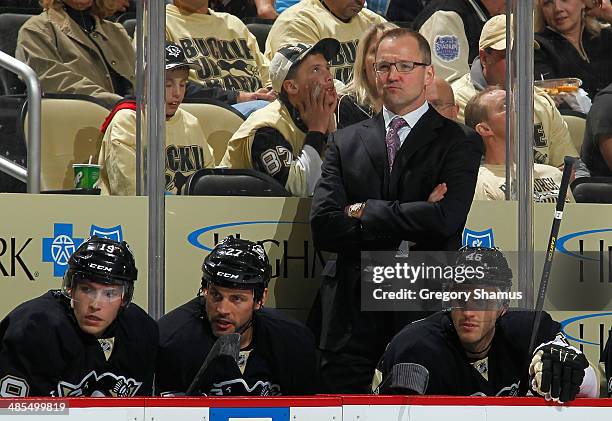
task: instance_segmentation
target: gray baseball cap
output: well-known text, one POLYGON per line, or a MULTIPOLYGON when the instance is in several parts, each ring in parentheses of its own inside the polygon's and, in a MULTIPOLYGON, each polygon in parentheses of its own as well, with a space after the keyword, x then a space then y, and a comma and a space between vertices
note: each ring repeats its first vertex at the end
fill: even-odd
POLYGON ((273 89, 280 93, 282 84, 292 67, 297 65, 310 54, 321 53, 328 62, 335 58, 340 48, 340 44, 336 39, 330 38, 324 38, 312 45, 302 43, 288 44, 279 48, 270 62, 269 73, 273 89))

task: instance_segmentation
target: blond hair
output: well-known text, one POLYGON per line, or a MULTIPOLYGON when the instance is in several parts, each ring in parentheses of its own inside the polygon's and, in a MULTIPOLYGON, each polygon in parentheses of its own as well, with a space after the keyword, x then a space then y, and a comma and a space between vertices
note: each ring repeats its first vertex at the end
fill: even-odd
MULTIPOLYGON (((603 25, 594 17, 588 15, 589 10, 599 6, 591 0, 583 0, 583 2, 586 6, 582 13, 581 19, 583 27, 593 36, 599 36, 603 27, 603 25)), ((536 0, 534 3, 534 32, 537 33, 542 31, 546 28, 547 24, 544 17, 541 4, 542 0, 536 0)))
MULTIPOLYGON (((112 15, 119 10, 118 4, 118 0, 94 0, 91 13, 101 19, 103 19, 112 15)), ((64 2, 61 0, 38 0, 44 10, 52 9, 60 9, 64 7, 64 2)))
POLYGON ((379 95, 371 90, 376 88, 372 87, 368 84, 365 63, 367 52, 371 45, 375 37, 398 27, 398 26, 390 22, 383 22, 369 27, 367 31, 363 34, 358 43, 353 71, 353 77, 349 84, 342 90, 341 94, 350 94, 354 96, 359 104, 364 104, 373 107, 376 105, 371 101, 379 95))

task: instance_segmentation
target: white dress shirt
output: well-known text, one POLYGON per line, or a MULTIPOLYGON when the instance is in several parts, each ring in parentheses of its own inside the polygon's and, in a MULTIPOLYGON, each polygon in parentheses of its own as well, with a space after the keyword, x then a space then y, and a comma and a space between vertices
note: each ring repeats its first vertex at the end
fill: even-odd
MULTIPOLYGON (((402 127, 398 132, 400 143, 400 148, 408 135, 410 131, 417 123, 422 116, 429 110, 429 106, 427 101, 425 101, 424 104, 415 110, 404 115, 400 116, 407 122, 408 126, 402 127)), ((390 123, 397 115, 383 106, 383 115, 385 126, 385 131, 388 132, 390 123)))

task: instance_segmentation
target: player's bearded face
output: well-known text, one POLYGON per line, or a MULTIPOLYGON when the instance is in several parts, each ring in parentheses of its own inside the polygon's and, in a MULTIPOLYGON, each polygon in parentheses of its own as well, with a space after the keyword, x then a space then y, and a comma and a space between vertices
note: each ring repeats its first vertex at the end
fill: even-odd
POLYGON ((504 310, 472 310, 468 309, 454 308, 451 313, 451 317, 456 331, 462 345, 468 352, 477 354, 487 349, 492 340, 495 330, 495 325, 498 318, 504 310))
POLYGON ((254 310, 258 309, 260 305, 254 301, 254 294, 253 290, 232 289, 211 284, 209 288, 204 290, 207 317, 210 323, 213 334, 217 337, 235 332, 249 322, 252 317, 254 310))
POLYGON ((80 328, 85 332, 96 337, 102 336, 108 327, 116 318, 123 301, 122 300, 124 291, 122 286, 102 284, 85 280, 80 280, 70 292, 72 298, 71 302, 76 320, 80 328))

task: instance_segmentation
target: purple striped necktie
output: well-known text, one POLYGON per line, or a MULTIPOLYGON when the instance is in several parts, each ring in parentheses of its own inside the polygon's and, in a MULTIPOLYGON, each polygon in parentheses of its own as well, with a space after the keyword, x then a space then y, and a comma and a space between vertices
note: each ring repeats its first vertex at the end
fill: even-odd
POLYGON ((389 171, 391 172, 395 158, 400 146, 400 139, 398 133, 399 130, 404 127, 409 127, 408 123, 401 117, 395 116, 391 122, 387 131, 385 139, 388 157, 389 167, 389 171))

